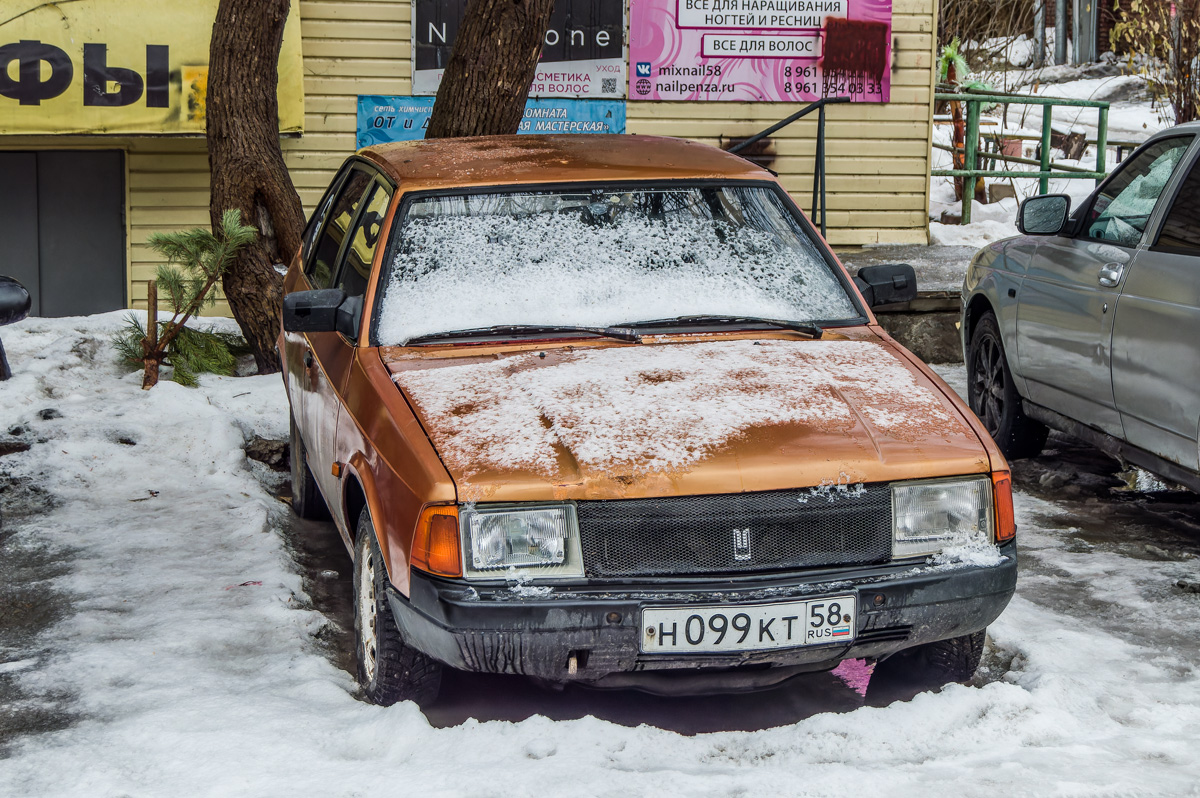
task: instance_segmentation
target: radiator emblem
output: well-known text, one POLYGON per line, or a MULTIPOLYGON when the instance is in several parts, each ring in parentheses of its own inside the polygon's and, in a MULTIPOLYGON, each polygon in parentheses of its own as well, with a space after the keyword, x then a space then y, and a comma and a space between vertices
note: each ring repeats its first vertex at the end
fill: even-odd
POLYGON ((734 549, 734 559, 738 561, 747 561, 751 559, 751 550, 750 529, 733 529, 734 549))

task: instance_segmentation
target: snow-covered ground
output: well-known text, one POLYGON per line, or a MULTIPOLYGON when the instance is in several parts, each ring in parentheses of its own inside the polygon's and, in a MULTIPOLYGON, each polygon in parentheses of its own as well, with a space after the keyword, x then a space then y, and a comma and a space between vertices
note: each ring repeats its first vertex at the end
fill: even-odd
MULTIPOLYGON (((29 321, 1 330, 16 375, 0 387, 0 438, 30 448, 0 457, 5 517, 0 546, 6 617, 48 607, 42 619, 0 627, 0 796, 316 795, 543 796, 791 796, 1200 795, 1199 596, 1172 586, 1196 573, 1195 539, 1141 544, 1152 531, 1108 527, 1123 517, 1100 497, 1064 505, 1021 492, 1016 499, 1023 572, 1015 601, 992 628, 984 668, 976 682, 877 707, 841 698, 787 720, 734 719, 723 731, 688 736, 660 727, 659 714, 693 714, 703 701, 589 693, 597 712, 574 719, 480 720, 511 698, 498 690, 457 697, 467 719, 445 728, 432 724, 410 703, 386 709, 365 704, 324 644, 336 622, 314 609, 283 535, 291 511, 275 496, 276 478, 244 457, 243 447, 254 436, 283 439, 287 430, 287 406, 279 377, 204 378, 196 390, 164 382, 148 393, 115 366, 108 342, 121 316, 29 321), (599 718, 608 704, 621 705, 621 724, 599 718)), ((723 702, 726 710, 796 701, 802 686, 723 702)), ((526 702, 552 716, 566 698, 536 691, 526 702)), ((961 386, 962 368, 943 372, 961 386)))

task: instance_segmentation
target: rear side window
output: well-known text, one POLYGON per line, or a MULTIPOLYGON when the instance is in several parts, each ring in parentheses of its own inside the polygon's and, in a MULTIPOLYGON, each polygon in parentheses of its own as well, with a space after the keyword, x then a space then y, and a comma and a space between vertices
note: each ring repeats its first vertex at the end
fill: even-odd
POLYGON ((323 289, 331 286, 337 263, 337 256, 365 192, 372 178, 368 171, 354 170, 347 179, 329 211, 327 220, 305 272, 313 289, 323 289))
POLYGON ((1200 255, 1200 163, 1197 163, 1181 186, 1176 196, 1155 244, 1155 249, 1187 255, 1200 255))
POLYGON ((302 257, 306 265, 310 258, 314 244, 334 199, 338 196, 341 185, 350 171, 350 165, 346 164, 337 174, 310 217, 303 234, 302 241, 302 257))
POLYGON ((349 296, 361 296, 365 294, 372 264, 383 222, 391 197, 390 191, 385 185, 377 181, 372 186, 350 240, 336 286, 341 289, 349 296))

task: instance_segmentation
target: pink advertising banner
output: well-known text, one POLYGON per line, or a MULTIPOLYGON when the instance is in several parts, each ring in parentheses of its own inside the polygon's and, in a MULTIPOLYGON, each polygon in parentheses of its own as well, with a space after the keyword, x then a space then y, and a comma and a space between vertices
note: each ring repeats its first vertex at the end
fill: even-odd
POLYGON ((665 100, 807 102, 826 97, 848 97, 857 102, 888 102, 890 95, 891 32, 892 0, 630 0, 630 100, 665 100))

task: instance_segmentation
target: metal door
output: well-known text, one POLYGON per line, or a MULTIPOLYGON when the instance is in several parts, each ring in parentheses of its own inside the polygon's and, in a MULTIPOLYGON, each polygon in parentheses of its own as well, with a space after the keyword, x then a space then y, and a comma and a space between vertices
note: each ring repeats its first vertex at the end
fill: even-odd
POLYGON ((1200 270, 1200 162, 1179 185, 1151 246, 1137 253, 1118 304, 1113 332, 1113 381, 1115 402, 1121 416, 1127 441, 1190 469, 1200 468, 1197 440, 1200 429, 1200 270))
POLYGON ((1032 401, 1118 437, 1124 432, 1113 394, 1111 353, 1113 321, 1123 282, 1157 203, 1192 139, 1188 136, 1158 140, 1130 160, 1102 186, 1082 209, 1081 229, 1074 237, 1055 236, 1038 246, 1021 290, 1017 321, 1018 362, 1032 401))
POLYGON ((123 153, 119 151, 43 151, 0 153, 0 242, 0 273, 20 280, 32 294, 34 316, 84 315, 126 308, 125 190, 123 153))
POLYGON ((22 283, 30 293, 32 300, 32 314, 39 315, 40 305, 39 276, 39 250, 37 216, 37 158, 34 153, 12 152, 0 152, 0 243, 0 275, 12 277, 22 283))
MULTIPOLYGON (((350 532, 353 519, 343 519, 338 492, 339 484, 331 469, 334 461, 334 444, 340 412, 338 397, 349 364, 337 356, 343 348, 342 338, 337 332, 304 333, 288 333, 285 338, 289 367, 289 394, 294 414, 308 452, 308 464, 334 518, 343 521, 350 532)), ((372 183, 372 174, 363 169, 356 169, 346 177, 325 213, 311 252, 306 253, 305 276, 308 286, 314 289, 330 288, 337 267, 339 254, 343 249, 365 193, 372 183)))

